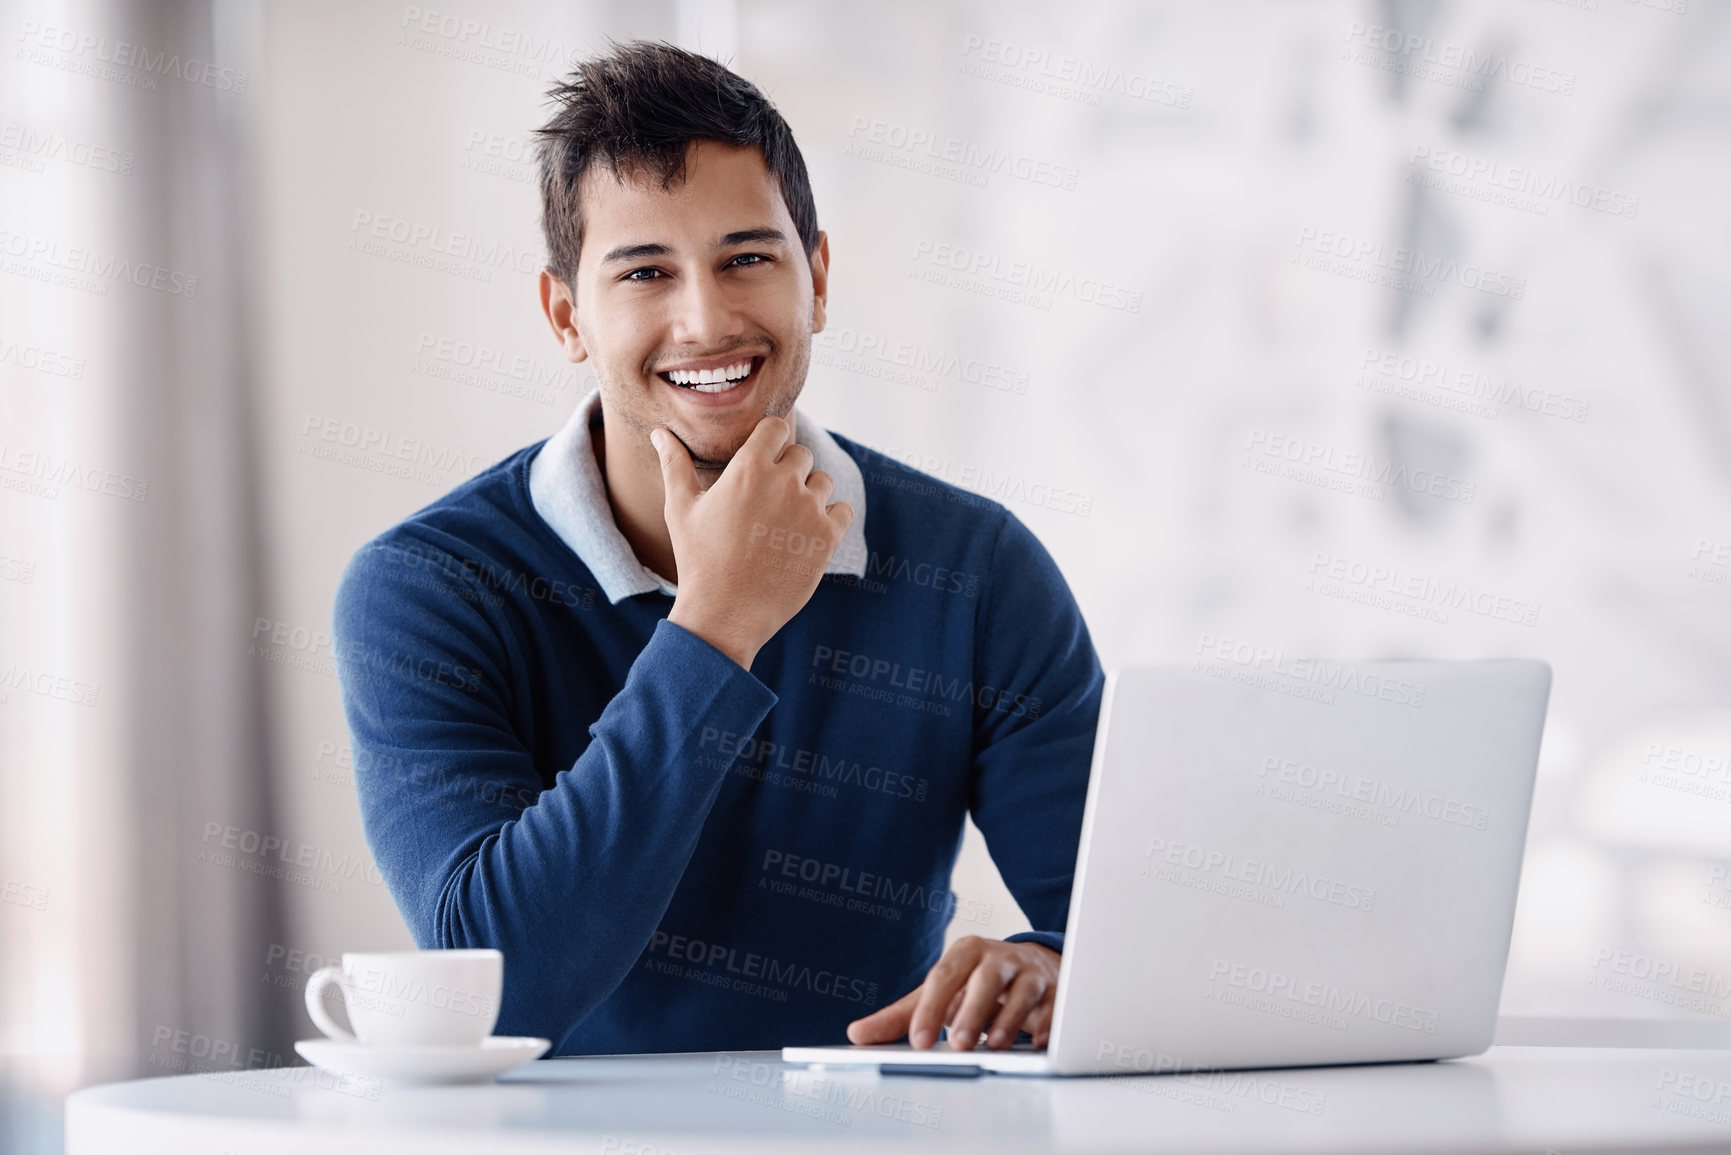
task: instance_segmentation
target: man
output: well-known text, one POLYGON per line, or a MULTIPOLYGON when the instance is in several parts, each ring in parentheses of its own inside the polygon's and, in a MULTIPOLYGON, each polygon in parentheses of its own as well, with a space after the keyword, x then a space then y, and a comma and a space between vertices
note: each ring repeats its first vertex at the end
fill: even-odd
POLYGON ((1048 554, 1008 511, 826 432, 796 411, 814 334, 824 327, 829 261, 802 158, 784 121, 754 87, 715 62, 665 45, 635 43, 585 64, 554 93, 559 107, 543 134, 541 187, 549 262, 539 281, 542 308, 568 359, 592 364, 599 386, 555 437, 514 454, 364 546, 350 563, 336 598, 335 635, 367 840, 419 946, 500 948, 507 962, 498 1033, 550 1036, 556 1054, 740 1049, 838 1041, 934 1043, 945 1024, 955 1046, 1009 1046, 1024 1030, 1043 1046, 1048 1032, 1103 677, 1081 615, 1048 554), (941 949, 955 901, 948 884, 968 812, 1035 930, 1000 942, 971 935, 941 949))

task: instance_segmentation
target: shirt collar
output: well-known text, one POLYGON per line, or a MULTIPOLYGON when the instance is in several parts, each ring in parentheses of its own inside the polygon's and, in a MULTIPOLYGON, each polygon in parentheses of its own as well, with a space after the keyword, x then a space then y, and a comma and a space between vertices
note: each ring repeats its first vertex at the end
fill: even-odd
MULTIPOLYGON (((600 395, 597 388, 585 396, 562 429, 544 444, 530 465, 529 487, 532 504, 541 517, 589 569, 612 604, 639 593, 677 594, 677 587, 640 563, 614 520, 593 444, 590 423, 599 419, 600 395)), ((866 510, 864 481, 857 463, 821 426, 794 409, 795 440, 812 451, 815 470, 827 471, 836 482, 832 500, 851 504, 855 517, 825 571, 864 577, 867 554, 864 533, 866 510)))

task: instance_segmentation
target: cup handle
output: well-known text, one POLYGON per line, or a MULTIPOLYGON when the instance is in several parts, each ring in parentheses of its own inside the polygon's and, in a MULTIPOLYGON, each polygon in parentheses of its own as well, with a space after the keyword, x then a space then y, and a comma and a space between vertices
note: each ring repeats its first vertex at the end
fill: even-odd
POLYGON ((325 986, 334 982, 347 997, 346 976, 340 966, 326 966, 314 973, 307 982, 305 989, 305 1001, 308 1013, 317 1027, 327 1036, 340 1041, 358 1043, 357 1037, 350 1031, 343 1028, 331 1017, 325 1008, 322 997, 325 986))

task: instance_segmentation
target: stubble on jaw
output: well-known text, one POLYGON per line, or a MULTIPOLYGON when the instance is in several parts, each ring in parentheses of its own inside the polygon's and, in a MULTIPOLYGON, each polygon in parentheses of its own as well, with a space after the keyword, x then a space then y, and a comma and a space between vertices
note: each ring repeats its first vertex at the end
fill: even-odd
MULTIPOLYGON (((635 437, 648 444, 650 432, 655 428, 667 428, 687 451, 704 490, 715 482, 749 437, 752 430, 748 430, 720 457, 700 456, 688 441, 669 425, 643 422, 628 408, 622 408, 614 416, 635 437)), ((788 378, 796 383, 790 390, 771 399, 761 416, 773 416, 793 421, 791 415, 798 397, 803 391, 811 360, 811 322, 814 314, 808 314, 805 337, 790 354, 788 378)), ((621 390, 604 381, 597 371, 597 380, 603 385, 603 400, 609 393, 629 395, 635 386, 621 390)), ((783 351, 784 346, 769 337, 770 348, 766 361, 783 351)), ((661 384, 660 379, 653 374, 647 374, 652 390, 661 384)))

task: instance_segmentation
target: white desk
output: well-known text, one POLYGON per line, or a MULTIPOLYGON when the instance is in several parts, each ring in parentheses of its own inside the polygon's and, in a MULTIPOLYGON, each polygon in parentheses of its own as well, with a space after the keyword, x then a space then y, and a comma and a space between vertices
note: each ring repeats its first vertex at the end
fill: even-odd
POLYGON ((333 1153, 611 1152, 617 1155, 697 1155, 701 1152, 973 1152, 1448 1152, 1731 1151, 1731 1051, 1497 1047, 1481 1057, 1457 1062, 1118 1079, 884 1078, 866 1071, 813 1071, 781 1064, 772 1052, 548 1060, 511 1072, 494 1085, 434 1089, 349 1085, 305 1068, 163 1078, 86 1088, 67 1101, 67 1154, 290 1155, 333 1153))

